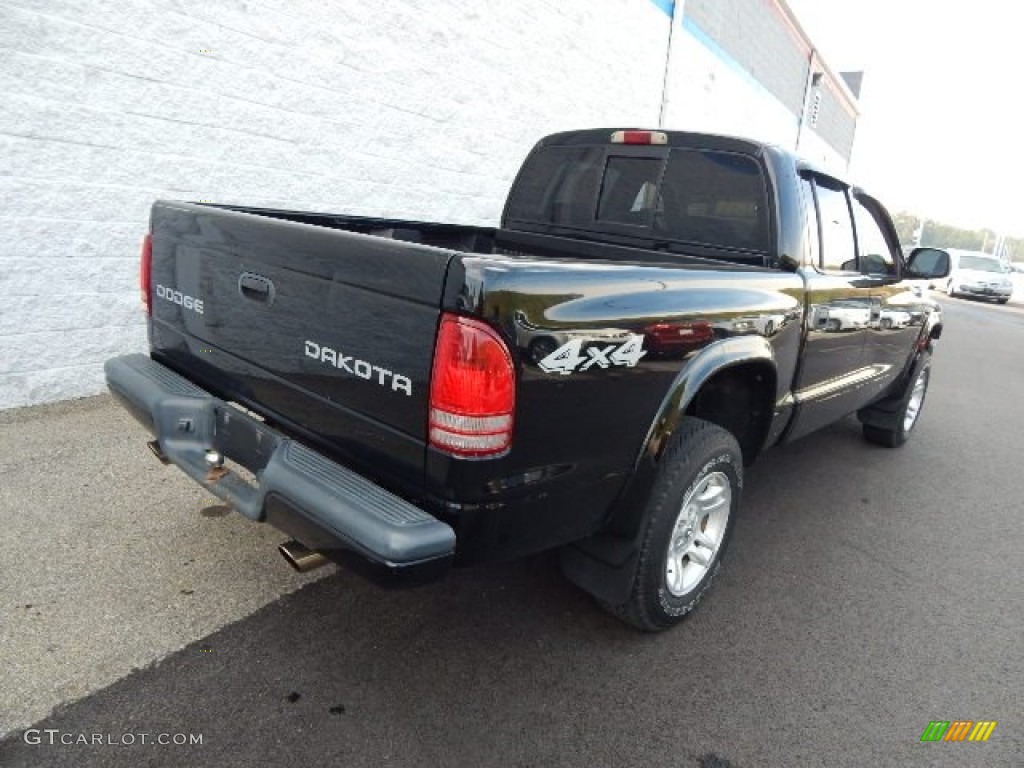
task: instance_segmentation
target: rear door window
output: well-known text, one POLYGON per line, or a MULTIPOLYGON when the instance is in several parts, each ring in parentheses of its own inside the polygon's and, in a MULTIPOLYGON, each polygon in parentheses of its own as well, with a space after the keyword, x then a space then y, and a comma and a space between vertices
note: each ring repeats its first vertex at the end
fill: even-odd
POLYGON ((845 187, 838 184, 834 185, 816 178, 815 187, 821 230, 822 260, 821 267, 827 271, 857 271, 858 267, 853 227, 850 207, 845 187))

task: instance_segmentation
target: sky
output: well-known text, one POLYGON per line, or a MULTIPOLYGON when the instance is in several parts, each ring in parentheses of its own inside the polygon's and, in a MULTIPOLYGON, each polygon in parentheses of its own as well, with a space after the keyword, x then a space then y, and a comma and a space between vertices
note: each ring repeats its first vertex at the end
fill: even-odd
POLYGON ((939 0, 785 0, 833 71, 864 70, 860 114, 849 175, 885 203, 892 212, 903 210, 957 226, 975 229, 986 227, 1008 236, 1024 237, 1024 155, 1017 143, 1024 137, 1024 103, 1019 77, 1024 73, 1024 5, 1008 0, 971 0, 967 3, 939 0))

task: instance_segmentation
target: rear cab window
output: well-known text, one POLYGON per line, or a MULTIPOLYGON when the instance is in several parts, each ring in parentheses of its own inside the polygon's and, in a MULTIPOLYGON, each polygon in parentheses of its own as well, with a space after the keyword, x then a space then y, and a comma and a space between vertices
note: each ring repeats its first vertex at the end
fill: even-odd
POLYGON ((592 210, 596 200, 596 192, 602 176, 605 159, 603 150, 592 147, 553 147, 543 149, 533 155, 521 171, 508 203, 506 217, 510 220, 577 227, 587 227, 593 220, 592 210))
POLYGON ((662 160, 654 158, 612 156, 607 158, 602 179, 596 220, 643 226, 648 224, 651 213, 657 205, 658 182, 662 167, 662 160))
POLYGON ((511 191, 504 219, 508 228, 570 236, 586 231, 636 237, 642 245, 707 257, 766 264, 773 249, 769 186, 761 163, 754 157, 726 150, 677 147, 627 147, 612 145, 605 147, 556 146, 541 148, 530 156, 511 191))
POLYGON ((705 150, 675 149, 670 153, 661 189, 663 202, 656 217, 655 230, 658 235, 679 242, 716 245, 738 250, 768 254, 770 247, 767 186, 757 161, 743 155, 705 150))

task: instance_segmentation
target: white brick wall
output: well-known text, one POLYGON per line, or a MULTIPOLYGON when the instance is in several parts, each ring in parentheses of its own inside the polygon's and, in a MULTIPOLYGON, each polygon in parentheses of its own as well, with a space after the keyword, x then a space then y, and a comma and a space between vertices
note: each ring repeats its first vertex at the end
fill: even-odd
POLYGON ((658 117, 669 21, 650 0, 522 0, 490 4, 454 0, 333 0, 0 0, 0 409, 101 392, 103 359, 145 347, 137 286, 137 254, 152 200, 160 197, 495 225, 510 181, 527 150, 540 136, 557 130, 608 125, 654 125, 658 117))

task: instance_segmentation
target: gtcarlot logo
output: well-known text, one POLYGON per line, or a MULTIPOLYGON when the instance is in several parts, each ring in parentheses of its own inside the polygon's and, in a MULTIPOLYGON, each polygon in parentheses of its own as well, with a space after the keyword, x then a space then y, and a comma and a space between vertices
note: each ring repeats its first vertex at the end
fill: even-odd
POLYGON ((176 746, 203 745, 203 734, 167 733, 123 733, 119 734, 107 733, 82 733, 66 732, 55 729, 27 729, 23 735, 24 742, 29 745, 70 746, 130 746, 141 745, 176 746))
POLYGON ((997 721, 930 721, 920 739, 923 742, 961 742, 966 740, 972 742, 987 742, 997 724, 997 721))

